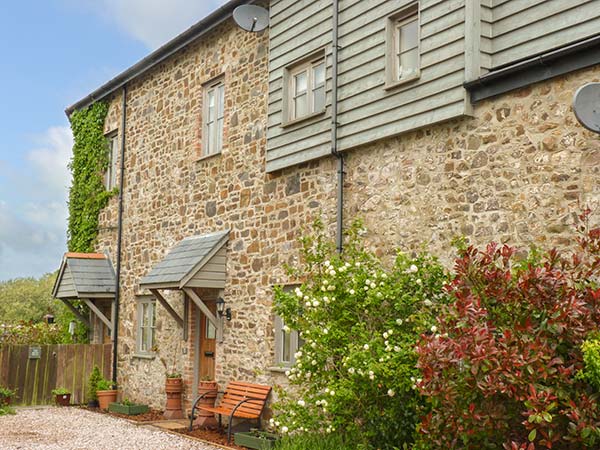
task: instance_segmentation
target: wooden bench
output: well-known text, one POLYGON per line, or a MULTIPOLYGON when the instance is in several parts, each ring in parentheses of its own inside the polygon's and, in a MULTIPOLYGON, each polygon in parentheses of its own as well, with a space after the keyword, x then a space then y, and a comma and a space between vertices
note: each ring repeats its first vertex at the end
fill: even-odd
POLYGON ((228 429, 228 444, 231 437, 232 422, 234 417, 244 419, 256 419, 260 429, 260 418, 268 397, 272 388, 269 386, 254 384, 245 382, 231 381, 225 391, 218 391, 223 394, 218 406, 210 407, 198 406, 199 401, 207 394, 203 394, 196 399, 192 407, 189 430, 192 431, 193 422, 195 418, 194 411, 198 409, 218 414, 219 418, 219 428, 222 428, 222 415, 229 416, 228 429))

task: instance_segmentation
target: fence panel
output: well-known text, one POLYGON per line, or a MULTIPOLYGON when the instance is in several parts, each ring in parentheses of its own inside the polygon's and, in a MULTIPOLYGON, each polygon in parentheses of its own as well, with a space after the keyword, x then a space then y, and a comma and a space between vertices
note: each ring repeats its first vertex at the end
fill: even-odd
POLYGON ((63 386, 72 392, 72 403, 83 403, 87 400, 86 396, 89 376, 95 364, 99 367, 103 376, 109 379, 111 371, 111 344, 70 344, 66 345, 42 345, 40 358, 29 358, 29 345, 8 345, 0 346, 0 384, 4 385, 17 390, 17 395, 13 403, 20 405, 40 405, 53 403, 52 389, 63 386))

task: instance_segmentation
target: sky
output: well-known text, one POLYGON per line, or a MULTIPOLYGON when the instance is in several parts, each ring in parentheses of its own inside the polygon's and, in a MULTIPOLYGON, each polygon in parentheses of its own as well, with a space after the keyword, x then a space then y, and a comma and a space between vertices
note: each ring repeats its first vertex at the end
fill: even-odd
POLYGON ((0 211, 0 281, 22 277, 36 277, 57 270, 66 249, 67 201, 70 176, 67 166, 71 156, 72 137, 64 109, 85 96, 220 6, 225 0, 21 0, 17 2, 2 1, 0 11, 0 80, 3 91, 0 103, 0 211))

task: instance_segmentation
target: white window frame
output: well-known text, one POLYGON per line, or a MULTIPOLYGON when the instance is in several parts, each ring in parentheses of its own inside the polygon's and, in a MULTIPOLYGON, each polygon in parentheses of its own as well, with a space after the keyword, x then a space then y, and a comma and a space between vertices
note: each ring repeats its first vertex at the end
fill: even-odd
POLYGON ((137 299, 137 311, 136 344, 136 355, 153 356, 155 353, 153 349, 156 341, 156 300, 152 297, 142 297, 137 299), (152 312, 151 316, 152 320, 149 326, 151 332, 150 337, 150 343, 146 342, 146 349, 143 348, 143 322, 144 305, 150 305, 152 308, 152 312))
POLYGON ((325 52, 321 51, 300 63, 297 63, 285 69, 285 90, 284 94, 285 100, 285 119, 284 124, 293 123, 325 113, 327 105, 327 66, 325 52), (296 113, 296 77, 303 72, 306 73, 306 84, 307 106, 306 113, 298 116, 296 113), (317 109, 315 105, 315 92, 319 89, 323 89, 323 106, 317 109), (324 80, 317 85, 315 79, 315 69, 323 64, 324 80))
POLYGON ((104 183, 107 190, 111 190, 117 186, 117 165, 119 148, 118 135, 118 131, 110 132, 106 137, 107 141, 108 163, 106 171, 104 175, 104 183))
POLYGON ((296 362, 295 354, 302 345, 302 339, 296 330, 285 331, 284 328, 285 324, 282 318, 276 315, 274 320, 275 342, 275 364, 279 367, 292 367, 296 362), (284 333, 289 334, 289 360, 284 360, 284 339, 283 337, 284 333))
POLYGON ((420 56, 421 52, 421 40, 419 3, 417 2, 388 17, 386 27, 386 81, 385 85, 386 89, 392 88, 416 80, 420 78, 421 60, 420 56), (416 66, 414 72, 409 75, 403 76, 399 57, 400 53, 400 32, 401 28, 415 21, 417 22, 417 57, 416 66))
POLYGON ((203 140, 202 149, 202 156, 207 156, 219 154, 222 152, 224 144, 225 114, 225 85, 223 76, 204 85, 203 100, 204 108, 203 106, 202 131, 203 140), (215 114, 212 120, 210 114, 209 97, 212 93, 216 102, 214 104, 215 114), (214 133, 210 136, 209 127, 213 124, 214 133), (222 91, 222 95, 218 94, 222 91))

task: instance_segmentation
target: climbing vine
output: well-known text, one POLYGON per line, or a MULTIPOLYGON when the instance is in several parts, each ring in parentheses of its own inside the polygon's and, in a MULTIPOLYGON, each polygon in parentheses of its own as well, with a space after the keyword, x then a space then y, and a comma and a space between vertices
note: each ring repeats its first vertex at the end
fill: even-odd
POLYGON ((71 126, 74 138, 73 155, 69 165, 72 175, 72 184, 70 190, 69 201, 68 245, 69 251, 82 252, 92 252, 98 232, 98 217, 100 210, 107 205, 109 199, 117 192, 117 188, 107 192, 103 181, 103 177, 109 163, 108 154, 108 143, 104 133, 104 124, 108 111, 108 105, 99 101, 84 109, 76 111, 71 116, 71 126))

